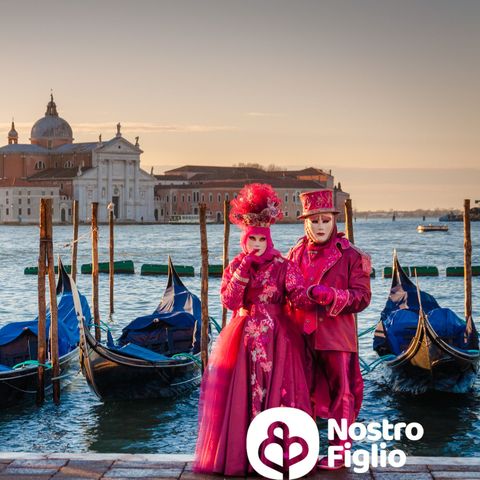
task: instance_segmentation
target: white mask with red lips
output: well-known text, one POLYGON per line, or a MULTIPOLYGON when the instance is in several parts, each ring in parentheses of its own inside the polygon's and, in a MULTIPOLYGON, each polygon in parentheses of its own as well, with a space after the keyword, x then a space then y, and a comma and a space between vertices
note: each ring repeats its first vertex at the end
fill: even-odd
POLYGON ((313 242, 319 244, 323 244, 327 242, 330 238, 334 229, 336 223, 336 219, 334 213, 322 213, 307 217, 305 220, 305 231, 308 238, 313 242))

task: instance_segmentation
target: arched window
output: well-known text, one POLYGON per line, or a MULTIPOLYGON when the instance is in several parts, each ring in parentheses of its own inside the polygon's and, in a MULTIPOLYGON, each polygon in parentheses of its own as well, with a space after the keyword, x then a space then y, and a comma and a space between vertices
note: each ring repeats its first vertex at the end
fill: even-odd
POLYGON ((73 168, 74 165, 73 164, 72 160, 67 160, 64 164, 64 168, 73 168))
POLYGON ((41 170, 46 168, 45 163, 44 161, 40 160, 35 163, 35 170, 41 170))
POLYGON ((219 192, 217 195, 217 200, 220 204, 221 200, 221 195, 219 192))

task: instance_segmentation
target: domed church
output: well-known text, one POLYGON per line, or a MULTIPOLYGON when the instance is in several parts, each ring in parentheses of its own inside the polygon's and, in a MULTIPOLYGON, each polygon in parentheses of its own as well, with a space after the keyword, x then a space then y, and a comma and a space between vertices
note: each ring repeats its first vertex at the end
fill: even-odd
POLYGON ((38 223, 40 197, 52 197, 54 201, 54 222, 72 222, 72 200, 78 200, 80 221, 89 221, 92 202, 99 202, 99 221, 107 221, 107 205, 112 201, 116 218, 123 222, 153 222, 155 178, 140 168, 140 155, 144 152, 140 149, 137 136, 134 144, 122 137, 120 122, 116 127, 116 135, 108 141, 99 140, 92 142, 74 143, 73 131, 68 122, 59 116, 52 94, 44 116, 35 122, 30 133, 30 143, 19 143, 19 136, 13 120, 7 136, 8 143, 0 148, 0 223, 38 223))

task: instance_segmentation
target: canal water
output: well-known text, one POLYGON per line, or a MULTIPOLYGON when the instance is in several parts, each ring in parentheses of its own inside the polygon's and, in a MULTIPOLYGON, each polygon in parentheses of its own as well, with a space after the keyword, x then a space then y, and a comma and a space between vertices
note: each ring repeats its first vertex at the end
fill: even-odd
MULTIPOLYGON (((68 452, 193 453, 196 436, 197 390, 184 398, 175 400, 113 403, 104 405, 89 390, 82 376, 78 374, 63 392, 61 406, 54 406, 50 401, 40 408, 30 405, 0 410, 0 451, 68 452)), ((463 265, 463 224, 451 222, 449 232, 417 233, 418 219, 401 219, 396 221, 359 219, 354 223, 356 244, 371 254, 377 275, 372 281, 372 301, 370 307, 359 315, 359 326, 361 331, 376 323, 389 291, 390 281, 381 277, 383 267, 391 265, 392 252, 395 247, 403 265, 437 265, 440 270, 440 277, 420 278, 420 287, 436 297, 441 306, 450 307, 462 317, 463 311, 463 278, 446 278, 445 267, 463 265)), ((425 430, 424 438, 416 443, 405 440, 387 442, 389 448, 400 448, 412 455, 476 456, 480 449, 480 379, 472 393, 463 396, 445 395, 415 397, 391 393, 385 380, 385 373, 381 367, 365 376, 365 397, 359 420, 363 422, 385 418, 392 422, 421 422, 425 430)), ((139 225, 116 227, 116 260, 131 259, 135 262, 136 275, 116 275, 115 280, 115 312, 111 325, 112 331, 118 334, 123 326, 137 316, 153 312, 165 288, 166 277, 143 277, 138 274, 143 263, 166 263, 169 254, 175 263, 195 266, 196 277, 184 279, 185 285, 199 295, 200 246, 198 225, 139 225)), ((36 265, 38 248, 38 227, 0 226, 0 326, 8 322, 30 319, 37 315, 37 278, 23 274, 24 267, 36 265)), ((284 252, 302 235, 302 224, 273 226, 275 246, 284 252)), ((210 263, 221 263, 223 239, 223 226, 211 224, 208 228, 210 263)), ((69 264, 71 227, 59 226, 54 228, 54 250, 69 264)), ((218 295, 220 279, 210 278, 209 283, 209 314, 220 319, 221 309, 218 295)), ((80 229, 79 264, 91 262, 89 228, 83 225, 80 229)), ((108 275, 100 275, 100 311, 102 320, 108 321, 108 275)), ((371 334, 360 338, 360 355, 366 362, 375 360, 371 334)), ((480 223, 472 223, 473 263, 480 264, 480 223)), ((100 261, 108 261, 108 227, 102 226, 99 233, 100 261)), ((479 277, 473 280, 474 318, 480 318, 479 277)), ((78 287, 89 299, 91 294, 90 276, 78 274, 78 287)), ((238 252, 239 231, 233 226, 231 242, 232 255, 238 252)))

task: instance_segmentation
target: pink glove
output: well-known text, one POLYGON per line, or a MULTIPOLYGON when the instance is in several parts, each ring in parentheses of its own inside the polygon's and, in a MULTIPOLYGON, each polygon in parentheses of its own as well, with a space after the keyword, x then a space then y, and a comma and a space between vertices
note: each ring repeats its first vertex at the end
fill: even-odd
POLYGON ((310 293, 313 298, 318 304, 323 305, 327 305, 331 303, 334 299, 334 293, 331 287, 323 285, 317 285, 310 287, 310 293))
POLYGON ((258 263, 258 258, 259 258, 256 254, 257 250, 251 252, 243 258, 238 268, 238 273, 241 277, 248 278, 249 278, 250 274, 250 268, 252 264, 257 263, 258 263))

